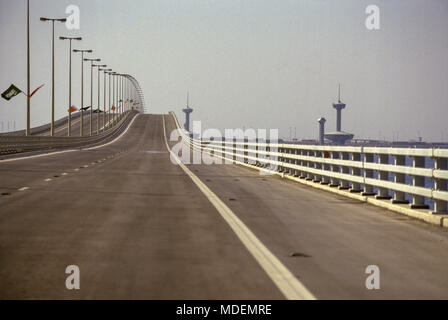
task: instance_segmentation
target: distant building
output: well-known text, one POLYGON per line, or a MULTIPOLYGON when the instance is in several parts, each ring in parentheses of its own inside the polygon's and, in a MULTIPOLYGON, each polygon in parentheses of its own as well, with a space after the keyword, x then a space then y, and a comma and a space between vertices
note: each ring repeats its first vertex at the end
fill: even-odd
POLYGON ((345 109, 346 105, 342 101, 341 103, 340 92, 340 85, 339 87, 339 96, 338 101, 337 103, 333 103, 333 108, 335 108, 337 112, 336 127, 336 131, 325 134, 325 138, 331 141, 336 144, 341 145, 345 145, 347 141, 349 141, 353 139, 354 135, 350 133, 344 132, 343 132, 341 128, 342 126, 342 109, 345 109))
POLYGON ((182 111, 185 113, 186 119, 184 126, 184 129, 189 132, 190 132, 190 115, 193 111, 193 109, 189 107, 189 93, 187 93, 187 102, 186 109, 185 107, 182 111))

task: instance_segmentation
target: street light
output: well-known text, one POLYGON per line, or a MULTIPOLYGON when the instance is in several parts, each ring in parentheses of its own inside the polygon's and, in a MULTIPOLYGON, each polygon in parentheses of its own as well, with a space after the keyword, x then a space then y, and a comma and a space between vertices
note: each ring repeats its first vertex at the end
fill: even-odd
POLYGON ((27 108, 26 115, 27 113, 26 120, 26 136, 30 135, 30 82, 30 27, 29 18, 30 14, 29 5, 29 0, 27 0, 27 108))
POLYGON ((88 50, 82 50, 74 49, 73 52, 77 53, 81 53, 81 110, 80 129, 80 136, 83 136, 83 120, 84 96, 83 91, 84 93, 83 86, 83 81, 84 77, 83 74, 84 66, 83 68, 84 58, 84 53, 90 53, 94 52, 90 49, 88 50))
POLYGON ((91 100, 90 111, 90 137, 93 133, 92 123, 93 119, 93 62, 98 62, 102 60, 100 59, 89 59, 85 58, 84 61, 90 61, 91 63, 91 97, 90 102, 91 100))
POLYGON ((71 134, 71 67, 72 47, 72 40, 80 41, 83 39, 80 37, 59 37, 60 40, 69 40, 70 45, 69 48, 69 96, 68 115, 68 135, 70 138, 71 134))
POLYGON ((120 86, 121 78, 121 74, 118 73, 117 76, 117 109, 117 122, 119 121, 121 117, 120 116, 120 110, 121 106, 120 105, 121 101, 120 96, 121 98, 121 90, 120 86))
POLYGON ((99 132, 99 126, 100 108, 100 74, 101 68, 104 68, 108 66, 106 65, 92 65, 92 67, 97 67, 98 73, 98 77, 97 75, 98 81, 98 97, 97 114, 97 135, 99 132))
POLYGON ((123 117, 124 111, 124 85, 123 87, 124 83, 124 74, 122 74, 120 75, 121 81, 120 80, 121 84, 120 83, 121 90, 121 118, 123 117))
POLYGON ((113 95, 112 93, 113 99, 113 105, 112 103, 113 111, 112 109, 113 113, 112 122, 115 123, 116 121, 116 111, 115 113, 116 107, 116 78, 115 76, 119 73, 113 72, 112 74, 111 72, 113 84, 113 95))
MULTIPOLYGON (((108 114, 108 127, 110 127, 111 121, 111 108, 113 104, 113 94, 112 96, 113 90, 111 86, 112 82, 112 77, 114 73, 112 70, 111 72, 107 72, 107 73, 109 76, 109 97, 108 114)), ((113 119, 112 120, 113 122, 113 119)))
POLYGON ((120 118, 120 85, 119 87, 120 74, 118 73, 114 74, 117 76, 116 79, 116 112, 117 110, 116 118, 116 122, 117 124, 120 118))
POLYGON ((117 102, 118 106, 117 117, 117 123, 122 117, 122 113, 123 91, 122 92, 123 87, 122 84, 123 74, 121 74, 117 73, 116 75, 118 76, 117 81, 117 102))
POLYGON ((104 84, 103 86, 104 96, 103 101, 104 105, 103 120, 103 132, 105 129, 105 125, 106 107, 106 77, 108 72, 112 71, 112 69, 101 69, 101 71, 103 71, 104 84))
POLYGON ((51 21, 52 23, 52 100, 51 121, 51 127, 50 132, 51 136, 54 136, 54 118, 55 96, 55 92, 54 88, 55 82, 54 80, 55 76, 55 53, 54 55, 55 47, 55 40, 54 29, 55 21, 60 22, 66 22, 66 18, 57 19, 41 17, 40 21, 44 22, 51 21))

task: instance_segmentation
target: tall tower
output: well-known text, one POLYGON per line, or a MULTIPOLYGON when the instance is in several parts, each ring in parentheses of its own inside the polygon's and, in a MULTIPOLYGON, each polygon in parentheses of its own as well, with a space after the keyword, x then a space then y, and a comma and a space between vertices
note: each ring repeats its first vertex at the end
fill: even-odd
POLYGON ((350 133, 344 132, 342 131, 341 120, 341 112, 346 106, 346 104, 342 103, 341 101, 340 86, 341 88, 340 83, 339 85, 339 89, 338 102, 332 104, 333 106, 337 111, 336 130, 335 132, 331 132, 324 135, 325 138, 332 141, 332 143, 339 145, 344 145, 348 141, 353 139, 354 135, 350 133))
POLYGON ((324 139, 325 129, 325 125, 326 119, 323 117, 322 117, 317 120, 319 124, 319 141, 320 145, 324 145, 324 139))
POLYGON ((341 112, 343 108, 344 110, 346 106, 347 105, 341 102, 340 91, 340 83, 339 85, 339 90, 338 99, 338 103, 333 103, 333 109, 334 107, 337 111, 336 130, 337 132, 341 132, 341 112))
POLYGON ((186 108, 182 110, 185 113, 186 117, 186 121, 184 125, 185 130, 189 132, 190 124, 190 115, 193 111, 193 109, 189 107, 189 92, 187 92, 187 103, 186 108))

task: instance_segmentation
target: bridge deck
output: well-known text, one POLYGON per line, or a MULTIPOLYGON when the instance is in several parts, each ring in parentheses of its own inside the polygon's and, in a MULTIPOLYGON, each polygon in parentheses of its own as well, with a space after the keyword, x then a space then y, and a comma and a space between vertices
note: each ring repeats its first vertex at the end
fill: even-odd
MULTIPOLYGON (((11 194, 0 196, 0 298, 132 298, 165 299, 283 299, 281 293, 211 204, 181 168, 172 164, 165 148, 161 115, 140 115, 126 134, 119 141, 97 149, 83 150, 8 162, 0 162, 0 192, 11 194), (81 273, 81 291, 65 290, 65 267, 72 264, 79 265, 81 273), (22 186, 30 189, 18 191, 22 186)), ((278 259, 318 298, 444 298, 448 292, 448 234, 442 230, 372 206, 314 190, 276 177, 260 176, 254 171, 234 165, 190 165, 190 169, 236 214, 278 259), (381 268, 381 290, 369 291, 365 288, 365 267, 374 264, 381 268), (292 252, 304 253, 307 257, 289 257, 292 252)), ((168 135, 174 127, 172 119, 165 115, 168 135)))

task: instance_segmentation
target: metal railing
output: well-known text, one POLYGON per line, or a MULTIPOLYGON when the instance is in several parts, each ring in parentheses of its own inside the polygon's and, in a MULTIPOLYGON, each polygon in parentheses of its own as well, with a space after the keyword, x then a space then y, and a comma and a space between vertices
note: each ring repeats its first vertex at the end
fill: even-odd
MULTIPOLYGON (((109 122, 105 127, 102 132, 89 136, 76 137, 76 136, 67 137, 49 136, 27 136, 19 135, 25 132, 20 131, 10 134, 0 135, 0 155, 5 155, 29 151, 68 148, 73 148, 95 144, 111 137, 125 126, 127 121, 129 120, 139 112, 144 112, 145 108, 145 102, 143 93, 137 80, 129 74, 123 75, 130 80, 135 90, 135 95, 133 92, 131 96, 138 108, 130 107, 124 114, 115 115, 116 122, 112 120, 112 126, 109 122)), ((48 130, 49 124, 33 129, 33 134, 48 130)), ((63 122, 65 120, 60 118, 59 122, 63 122)))
POLYGON ((304 145, 285 144, 250 141, 200 140, 191 138, 180 126, 175 115, 171 113, 182 136, 189 145, 211 155, 221 157, 232 163, 242 163, 288 175, 356 193, 366 196, 375 196, 379 199, 390 199, 393 203, 400 204, 409 203, 412 209, 430 209, 434 213, 447 213, 448 193, 448 149, 425 148, 396 148, 304 145))
POLYGON ((102 132, 96 135, 79 137, 38 136, 0 136, 0 155, 4 155, 29 151, 54 149, 65 148, 73 148, 98 143, 112 136, 117 132, 125 125, 127 120, 138 113, 137 111, 127 111, 117 124, 110 126, 102 132))

